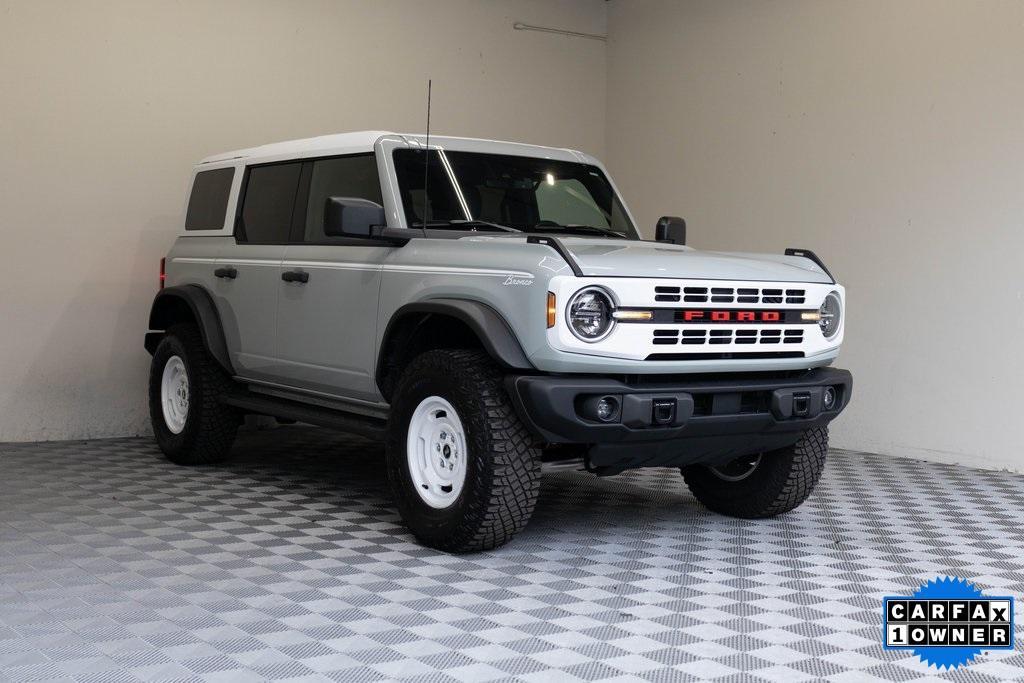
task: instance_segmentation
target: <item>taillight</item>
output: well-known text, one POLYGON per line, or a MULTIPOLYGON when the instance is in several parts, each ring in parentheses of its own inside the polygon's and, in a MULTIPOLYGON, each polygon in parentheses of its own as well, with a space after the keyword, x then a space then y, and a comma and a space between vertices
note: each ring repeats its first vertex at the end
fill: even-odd
POLYGON ((159 289, 163 289, 165 284, 166 277, 165 264, 166 259, 161 257, 160 261, 159 274, 159 289))

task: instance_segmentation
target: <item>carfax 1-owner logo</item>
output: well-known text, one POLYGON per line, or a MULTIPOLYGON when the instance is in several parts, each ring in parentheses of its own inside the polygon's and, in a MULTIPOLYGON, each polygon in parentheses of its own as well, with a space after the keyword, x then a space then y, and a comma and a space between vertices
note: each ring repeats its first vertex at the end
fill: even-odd
POLYGON ((883 598, 883 645, 885 649, 911 649, 923 662, 941 669, 958 667, 969 663, 980 653, 987 650, 1012 649, 1014 641, 1013 600, 1011 596, 987 596, 973 584, 961 578, 942 577, 925 583, 911 596, 891 596, 883 598))

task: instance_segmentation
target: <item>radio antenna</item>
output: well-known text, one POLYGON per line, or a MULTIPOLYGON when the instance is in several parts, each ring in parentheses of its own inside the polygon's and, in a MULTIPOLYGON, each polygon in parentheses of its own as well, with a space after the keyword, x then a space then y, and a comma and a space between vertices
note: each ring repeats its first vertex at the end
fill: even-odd
POLYGON ((423 236, 427 238, 427 224, 429 220, 430 204, 428 189, 429 169, 429 151, 430 129, 430 118, 431 100, 432 80, 428 79, 428 92, 427 103, 426 126, 426 138, 424 160, 424 189, 423 212, 423 221, 421 225, 423 236))

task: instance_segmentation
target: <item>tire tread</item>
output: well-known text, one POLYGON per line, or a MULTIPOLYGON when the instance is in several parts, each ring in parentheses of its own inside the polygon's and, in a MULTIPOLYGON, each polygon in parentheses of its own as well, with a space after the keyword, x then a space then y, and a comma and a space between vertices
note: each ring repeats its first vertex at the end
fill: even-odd
POLYGON ((198 329, 193 324, 179 324, 170 327, 155 354, 150 376, 150 409, 154 432, 158 443, 169 459, 178 464, 191 465, 213 464, 228 459, 238 429, 239 412, 221 402, 222 396, 234 387, 234 383, 207 350, 198 329), (171 434, 164 426, 159 396, 163 365, 159 360, 163 357, 162 348, 173 344, 175 339, 183 348, 189 375, 190 398, 189 419, 183 432, 178 435, 171 434))
POLYGON ((772 517, 792 510, 799 506, 809 497, 820 478, 828 451, 828 427, 819 427, 807 430, 796 443, 789 447, 766 453, 761 463, 768 467, 760 476, 756 471, 750 479, 732 483, 719 479, 704 466, 691 466, 683 469, 684 478, 693 495, 709 509, 729 516, 751 519, 772 517))
POLYGON ((430 373, 438 373, 458 379, 458 390, 463 402, 478 405, 487 433, 482 435, 488 456, 481 460, 486 466, 471 468, 476 480, 465 482, 463 495, 469 492, 460 522, 452 534, 435 535, 418 523, 410 511, 416 508, 401 499, 419 495, 414 491, 408 491, 398 472, 401 459, 405 459, 405 428, 389 427, 389 470, 394 490, 407 524, 420 541, 429 546, 451 552, 466 552, 492 549, 507 542, 526 526, 535 507, 540 487, 540 454, 530 433, 516 414, 502 382, 501 372, 484 352, 462 349, 429 350, 412 361, 403 374, 394 394, 400 398, 420 376, 430 373))

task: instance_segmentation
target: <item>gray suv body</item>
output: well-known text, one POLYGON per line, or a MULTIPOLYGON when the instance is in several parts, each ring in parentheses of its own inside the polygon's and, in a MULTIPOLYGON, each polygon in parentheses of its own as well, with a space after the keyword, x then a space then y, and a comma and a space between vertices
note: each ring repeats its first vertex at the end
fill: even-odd
POLYGON ((149 389, 154 432, 167 456, 182 463, 212 462, 227 456, 241 415, 261 414, 346 430, 385 441, 388 472, 400 511, 414 534, 427 545, 454 551, 490 548, 509 540, 529 520, 544 468, 577 468, 605 476, 643 465, 678 467, 694 494, 713 510, 744 517, 770 516, 797 506, 811 492, 825 458, 828 424, 851 399, 851 374, 831 367, 842 343, 845 292, 813 252, 792 249, 778 255, 701 252, 685 246, 685 223, 668 217, 659 222, 656 241, 641 240, 627 207, 600 162, 579 151, 470 139, 364 132, 281 143, 210 157, 195 167, 179 236, 162 264, 161 287, 151 310, 146 346, 154 357, 149 389))

